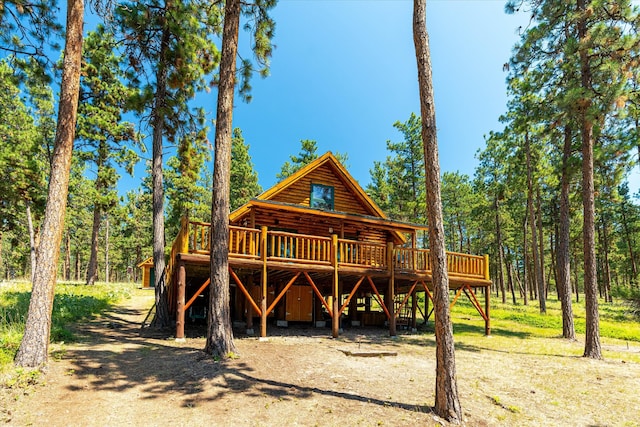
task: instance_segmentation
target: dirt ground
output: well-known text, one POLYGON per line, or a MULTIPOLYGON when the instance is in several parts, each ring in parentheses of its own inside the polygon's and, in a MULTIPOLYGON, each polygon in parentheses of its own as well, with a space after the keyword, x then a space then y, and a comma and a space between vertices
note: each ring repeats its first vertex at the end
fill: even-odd
MULTIPOLYGON (((377 426, 447 425, 433 414, 435 375, 435 344, 433 334, 407 334, 391 340, 383 330, 348 330, 338 339, 331 339, 329 329, 274 329, 266 342, 253 337, 235 337, 239 357, 222 362, 215 361, 203 354, 204 338, 189 338, 181 344, 170 338, 141 333, 140 325, 152 303, 153 293, 140 291, 111 313, 79 327, 80 342, 54 346, 47 373, 38 384, 24 391, 0 390, 0 419, 9 425, 60 426, 155 426, 166 425, 189 426, 377 426), (389 355, 361 357, 360 353, 378 352, 389 355)), ((581 426, 640 426, 640 363, 622 360, 592 361, 573 355, 582 345, 557 339, 538 339, 548 350, 543 357, 528 350, 530 343, 523 340, 510 347, 496 339, 482 337, 470 342, 457 342, 458 385, 466 426, 514 425, 581 426)), ((639 360, 640 347, 620 348, 639 360)))

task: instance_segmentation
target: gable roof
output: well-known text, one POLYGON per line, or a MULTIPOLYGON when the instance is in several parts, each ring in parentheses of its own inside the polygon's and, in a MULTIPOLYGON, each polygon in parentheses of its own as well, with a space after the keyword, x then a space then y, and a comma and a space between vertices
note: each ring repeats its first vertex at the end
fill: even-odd
MULTIPOLYGON (((389 219, 386 215, 368 195, 331 152, 327 152, 322 156, 310 163, 306 165, 299 170, 256 197, 257 200, 273 200, 276 196, 290 188, 309 174, 322 167, 329 167, 337 178, 340 180, 345 187, 363 207, 366 211, 366 215, 385 219, 389 219)), ((230 221, 233 221, 247 212, 250 208, 251 203, 247 203, 230 214, 230 221)))

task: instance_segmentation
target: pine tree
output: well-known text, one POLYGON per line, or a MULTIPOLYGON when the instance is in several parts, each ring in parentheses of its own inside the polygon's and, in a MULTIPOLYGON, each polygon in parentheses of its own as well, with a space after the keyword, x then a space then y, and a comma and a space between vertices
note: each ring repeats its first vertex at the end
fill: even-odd
POLYGON ((230 191, 230 207, 232 211, 243 205, 262 191, 262 189, 258 182, 258 176, 254 168, 249 152, 249 145, 245 143, 240 129, 236 128, 233 132, 231 154, 230 191))
POLYGON ((121 118, 130 100, 136 91, 123 84, 124 74, 121 70, 122 57, 114 53, 115 41, 112 34, 99 25, 96 31, 90 32, 85 40, 81 84, 81 100, 78 116, 78 137, 83 158, 95 166, 95 175, 93 197, 93 219, 90 255, 86 281, 87 285, 93 285, 98 276, 98 260, 99 232, 103 216, 118 204, 118 198, 115 186, 119 178, 115 167, 119 166, 132 173, 134 165, 137 161, 137 155, 133 149, 137 144, 138 139, 133 124, 121 118))
POLYGON ((460 405, 456 379, 455 354, 449 304, 449 285, 442 213, 442 204, 440 190, 440 174, 437 143, 434 100, 431 72, 431 64, 428 33, 426 27, 426 0, 414 0, 413 21, 413 30, 418 72, 422 125, 422 139, 424 148, 427 212, 429 227, 429 236, 434 294, 434 304, 436 324, 436 373, 435 414, 449 421, 458 422, 462 420, 462 410, 460 405))
MULTIPOLYGON (((231 172, 232 132, 232 122, 236 73, 236 59, 238 52, 238 39, 240 15, 242 11, 251 18, 253 26, 244 27, 253 31, 254 46, 253 52, 258 61, 263 65, 263 76, 267 71, 272 49, 271 41, 275 24, 268 14, 269 10, 276 5, 276 0, 257 0, 253 3, 243 4, 238 0, 226 0, 219 83, 217 104, 214 167, 211 213, 210 291, 207 336, 205 352, 214 356, 226 358, 235 350, 230 314, 229 275, 228 253, 229 248, 230 178, 231 172)), ((252 69, 245 60, 242 68, 250 73, 243 73, 246 83, 252 69)), ((245 85, 240 88, 242 94, 249 87, 245 85)))
MULTIPOLYGON (((301 149, 298 155, 290 155, 290 161, 285 161, 281 168, 281 171, 275 176, 280 182, 296 172, 319 157, 317 153, 317 142, 314 140, 301 140, 301 149)), ((347 166, 348 156, 346 153, 334 153, 337 159, 345 166, 347 166)))
POLYGON ((141 86, 140 77, 147 77, 147 83, 137 103, 138 111, 149 111, 152 145, 153 231, 153 254, 155 275, 156 313, 151 325, 162 328, 170 325, 165 269, 164 181, 163 174, 163 150, 165 142, 173 143, 181 137, 201 132, 204 127, 201 113, 189 111, 189 102, 197 92, 209 88, 208 78, 218 65, 219 53, 213 38, 220 32, 220 12, 218 6, 202 0, 149 0, 138 2, 124 2, 117 10, 116 21, 125 38, 125 46, 129 63, 137 74, 131 76, 131 85, 141 86), (155 70, 153 77, 145 75, 148 69, 155 70))
POLYGON ((79 94, 79 86, 83 39, 82 33, 84 10, 84 2, 79 0, 69 0, 67 4, 67 17, 65 55, 61 85, 56 136, 52 160, 48 194, 40 244, 37 251, 37 268, 33 283, 32 293, 25 328, 25 332, 14 362, 19 366, 32 367, 41 366, 47 362, 53 300, 67 197, 79 94))

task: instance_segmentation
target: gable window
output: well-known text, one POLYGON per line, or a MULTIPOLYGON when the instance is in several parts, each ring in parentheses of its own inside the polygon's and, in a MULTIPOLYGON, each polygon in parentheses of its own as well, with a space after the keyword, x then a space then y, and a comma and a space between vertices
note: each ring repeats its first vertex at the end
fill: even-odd
POLYGON ((334 210, 334 187, 320 184, 311 184, 310 199, 310 207, 315 208, 329 210, 334 210))

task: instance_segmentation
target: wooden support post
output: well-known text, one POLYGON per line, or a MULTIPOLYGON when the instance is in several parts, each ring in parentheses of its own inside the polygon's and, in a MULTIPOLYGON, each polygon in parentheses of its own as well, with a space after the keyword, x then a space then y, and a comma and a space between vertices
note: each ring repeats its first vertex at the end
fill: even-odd
POLYGON ((185 330, 185 310, 186 288, 186 271, 184 261, 179 261, 178 268, 177 293, 177 301, 176 324, 176 341, 183 341, 185 338, 184 332, 185 330))
POLYGON ((331 239, 332 239, 331 254, 331 263, 333 267, 332 294, 333 298, 332 317, 332 335, 335 339, 339 336, 340 320, 339 290, 338 258, 338 238, 336 234, 332 234, 331 239))
POLYGON ((485 323, 485 334, 486 336, 490 336, 491 332, 490 321, 490 294, 491 296, 490 287, 488 286, 484 288, 485 290, 485 316, 486 314, 485 323))
POLYGON ((424 321, 425 326, 427 324, 430 317, 429 307, 429 303, 430 299, 428 293, 428 289, 425 288, 425 313, 426 315, 424 321))
MULTIPOLYGON (((490 336, 491 329, 490 326, 490 303, 491 285, 488 285, 485 289, 485 313, 486 317, 485 322, 485 335, 490 336)), ((485 253, 484 258, 484 275, 486 280, 490 280, 489 265, 489 255, 485 253)))
POLYGON ((413 289, 411 304, 411 328, 412 330, 416 330, 417 328, 417 287, 413 289))
POLYGON ((267 297, 268 293, 267 286, 267 227, 263 226, 261 229, 260 238, 260 251, 262 263, 261 286, 261 326, 260 337, 265 338, 267 331, 267 318, 268 314, 267 309, 267 297))
POLYGON ((395 300, 395 279, 394 274, 395 270, 393 260, 394 262, 394 246, 393 242, 387 242, 387 264, 389 267, 390 276, 389 280, 387 296, 387 306, 389 314, 389 336, 397 336, 396 325, 395 300))
MULTIPOLYGON (((246 324, 247 334, 253 335, 253 308, 248 298, 245 297, 245 302, 246 324)), ((251 272, 247 280, 247 285, 250 295, 254 286, 254 280, 251 272)))

